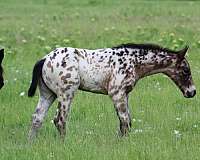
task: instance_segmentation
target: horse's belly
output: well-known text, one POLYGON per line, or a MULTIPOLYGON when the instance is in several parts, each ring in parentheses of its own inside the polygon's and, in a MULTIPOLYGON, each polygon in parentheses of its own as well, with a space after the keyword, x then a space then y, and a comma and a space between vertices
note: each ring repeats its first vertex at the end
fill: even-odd
POLYGON ((106 94, 107 94, 108 91, 107 91, 109 80, 109 71, 105 69, 99 69, 93 70, 95 69, 86 68, 88 69, 83 69, 79 72, 80 76, 80 85, 79 89, 81 90, 93 92, 97 93, 106 94))

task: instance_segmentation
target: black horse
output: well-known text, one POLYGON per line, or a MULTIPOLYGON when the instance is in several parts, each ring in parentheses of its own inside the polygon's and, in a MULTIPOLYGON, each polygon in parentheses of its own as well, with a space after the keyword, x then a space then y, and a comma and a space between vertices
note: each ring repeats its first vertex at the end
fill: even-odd
POLYGON ((0 49, 0 90, 2 88, 4 84, 3 71, 2 63, 4 56, 4 49, 0 49))

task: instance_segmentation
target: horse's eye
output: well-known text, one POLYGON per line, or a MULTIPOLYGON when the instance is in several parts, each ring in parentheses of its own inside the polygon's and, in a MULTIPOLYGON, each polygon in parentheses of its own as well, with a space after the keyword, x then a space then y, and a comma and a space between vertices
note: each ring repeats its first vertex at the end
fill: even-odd
POLYGON ((183 68, 183 74, 184 74, 186 75, 190 73, 190 70, 187 68, 183 68))

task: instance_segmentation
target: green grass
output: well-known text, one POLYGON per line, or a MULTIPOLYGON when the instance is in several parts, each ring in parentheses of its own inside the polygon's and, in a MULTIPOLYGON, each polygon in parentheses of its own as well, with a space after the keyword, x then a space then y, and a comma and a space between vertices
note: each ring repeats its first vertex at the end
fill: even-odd
POLYGON ((62 0, 55 1, 51 0, 23 0, 19 1, 11 0, 0 0, 0 46, 5 48, 6 55, 3 64, 5 71, 6 84, 0 93, 0 159, 5 160, 18 159, 22 160, 33 159, 134 159, 142 160, 155 159, 182 159, 200 159, 200 100, 199 96, 200 74, 200 16, 200 1, 161 1, 105 0, 100 1, 90 0, 81 1, 77 0, 70 0, 66 2, 62 0), (186 44, 190 45, 188 56, 197 90, 197 96, 192 99, 185 99, 175 85, 168 78, 158 75, 145 78, 138 83, 130 97, 131 110, 133 123, 132 131, 128 137, 122 138, 117 137, 118 120, 113 107, 111 100, 106 96, 83 92, 78 92, 73 102, 72 109, 68 122, 65 142, 60 141, 57 131, 51 122, 56 109, 56 102, 51 108, 39 133, 36 141, 32 144, 27 143, 27 133, 30 126, 31 116, 37 103, 38 95, 31 99, 26 96, 34 63, 52 49, 59 46, 68 46, 84 48, 97 48, 110 47, 127 42, 134 42, 138 43, 153 42, 174 49, 182 48, 186 44), (21 92, 25 92, 25 96, 20 96, 21 92))

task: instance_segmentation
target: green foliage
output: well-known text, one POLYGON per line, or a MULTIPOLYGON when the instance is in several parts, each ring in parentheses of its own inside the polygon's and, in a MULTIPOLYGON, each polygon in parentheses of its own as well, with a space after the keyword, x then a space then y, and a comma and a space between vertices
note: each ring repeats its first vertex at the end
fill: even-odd
POLYGON ((199 141, 200 137, 200 101, 198 92, 200 83, 199 68, 200 52, 200 31, 199 27, 200 3, 196 1, 184 1, 180 2, 172 1, 140 1, 104 0, 100 1, 90 0, 71 0, 67 1, 63 0, 54 1, 50 0, 22 0, 18 1, 12 0, 0 0, 0 46, 5 48, 6 55, 3 64, 5 71, 6 84, 0 92, 0 159, 4 160, 9 159, 77 159, 161 159, 198 159, 200 155, 199 141), (37 103, 38 95, 31 99, 26 96, 31 79, 32 69, 35 62, 55 47, 64 46, 69 46, 83 48, 97 48, 110 47, 127 42, 143 43, 147 42, 156 43, 172 49, 180 49, 187 43, 190 47, 188 56, 197 90, 197 96, 189 100, 184 98, 179 90, 166 77, 159 75, 145 78, 138 83, 130 97, 131 111, 133 124, 132 131, 128 137, 120 138, 116 134, 118 122, 111 100, 106 96, 83 92, 79 91, 74 100, 67 128, 67 135, 64 143, 60 141, 57 131, 51 122, 56 109, 56 103, 52 106, 36 141, 32 144, 27 143, 27 134, 30 124, 31 116, 37 103))

